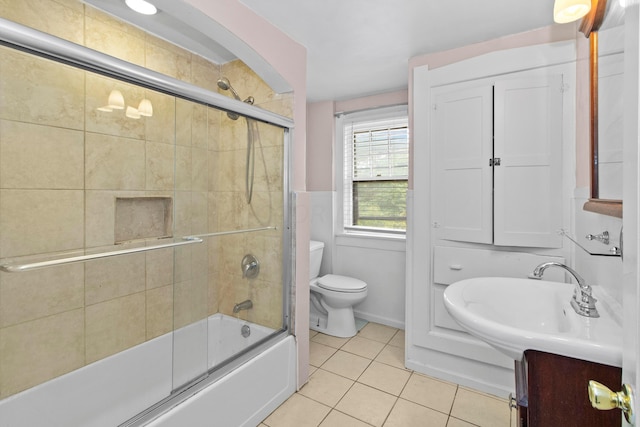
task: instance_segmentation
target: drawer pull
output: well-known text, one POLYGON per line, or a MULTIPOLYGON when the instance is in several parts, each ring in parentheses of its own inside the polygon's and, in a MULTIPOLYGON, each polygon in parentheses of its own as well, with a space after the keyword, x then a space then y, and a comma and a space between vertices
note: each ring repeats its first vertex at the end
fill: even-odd
POLYGON ((450 269, 455 271, 459 271, 463 269, 462 265, 458 264, 453 264, 449 266, 450 269))

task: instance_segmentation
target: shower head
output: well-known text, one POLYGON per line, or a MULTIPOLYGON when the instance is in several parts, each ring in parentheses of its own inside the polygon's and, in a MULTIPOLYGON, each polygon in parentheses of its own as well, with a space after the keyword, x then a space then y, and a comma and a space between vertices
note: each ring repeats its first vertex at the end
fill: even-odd
POLYGON ((231 85, 230 81, 225 77, 221 77, 217 82, 218 87, 223 90, 230 90, 236 100, 240 100, 241 102, 241 99, 238 94, 235 90, 231 85))

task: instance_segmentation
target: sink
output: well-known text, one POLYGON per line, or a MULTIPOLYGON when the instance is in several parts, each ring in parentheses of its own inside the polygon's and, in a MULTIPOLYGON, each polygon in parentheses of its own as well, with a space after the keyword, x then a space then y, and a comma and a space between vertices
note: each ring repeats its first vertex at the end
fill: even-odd
POLYGON ((604 295, 598 295, 596 287, 593 294, 598 301, 599 318, 590 318, 578 315, 570 305, 575 285, 565 283, 517 278, 493 277, 484 277, 463 280, 449 285, 444 292, 445 307, 454 319, 470 333, 515 360, 521 360, 525 350, 536 350, 614 366, 622 366, 622 329, 620 316, 606 303, 604 295))

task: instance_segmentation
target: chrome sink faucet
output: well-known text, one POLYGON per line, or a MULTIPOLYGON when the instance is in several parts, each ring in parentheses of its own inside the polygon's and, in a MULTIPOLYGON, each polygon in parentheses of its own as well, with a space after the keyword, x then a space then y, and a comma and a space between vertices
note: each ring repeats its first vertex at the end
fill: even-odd
POLYGON ((550 267, 558 267, 563 269, 570 273, 575 279, 577 283, 574 292, 573 297, 571 301, 571 305, 576 312, 580 315, 587 317, 598 318, 599 314, 595 306, 596 299, 592 295, 592 289, 576 271, 561 263, 552 261, 543 263, 537 266, 529 277, 533 279, 541 280, 545 270, 550 267))

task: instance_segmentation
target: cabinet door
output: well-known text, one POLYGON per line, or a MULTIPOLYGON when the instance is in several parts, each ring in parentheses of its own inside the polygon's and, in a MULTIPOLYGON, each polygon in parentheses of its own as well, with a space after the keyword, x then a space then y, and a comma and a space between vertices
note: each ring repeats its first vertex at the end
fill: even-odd
POLYGON ((556 75, 533 78, 517 78, 495 82, 495 127, 494 156, 501 159, 500 165, 494 167, 494 245, 558 248, 562 246, 561 237, 558 233, 562 225, 562 76, 556 75))
POLYGON ((435 228, 434 232, 439 238, 480 243, 492 243, 492 172, 488 162, 492 155, 492 85, 471 88, 449 87, 434 90, 434 102, 432 135, 433 143, 432 168, 433 172, 432 191, 433 196, 432 211, 435 228))

